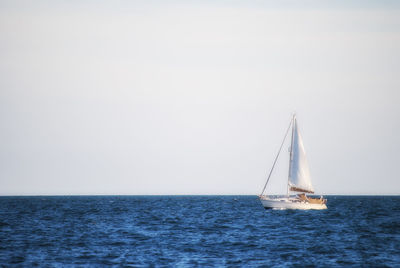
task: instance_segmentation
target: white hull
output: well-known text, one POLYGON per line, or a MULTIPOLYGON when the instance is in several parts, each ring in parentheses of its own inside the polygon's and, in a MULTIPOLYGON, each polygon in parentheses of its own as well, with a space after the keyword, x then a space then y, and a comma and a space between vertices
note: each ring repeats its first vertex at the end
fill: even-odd
POLYGON ((260 200, 265 209, 297 209, 308 210, 312 209, 317 210, 327 209, 327 208, 326 204, 316 204, 303 201, 298 200, 300 199, 292 198, 274 198, 262 197, 264 198, 260 198, 260 200))

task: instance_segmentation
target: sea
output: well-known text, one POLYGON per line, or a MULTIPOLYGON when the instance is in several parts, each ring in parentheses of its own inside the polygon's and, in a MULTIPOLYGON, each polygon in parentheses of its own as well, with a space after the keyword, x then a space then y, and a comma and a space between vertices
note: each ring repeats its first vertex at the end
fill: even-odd
POLYGON ((328 196, 328 210, 265 210, 256 196, 58 196, 4 197, 0 198, 0 267, 7 267, 281 267, 400 267, 400 196, 328 196))

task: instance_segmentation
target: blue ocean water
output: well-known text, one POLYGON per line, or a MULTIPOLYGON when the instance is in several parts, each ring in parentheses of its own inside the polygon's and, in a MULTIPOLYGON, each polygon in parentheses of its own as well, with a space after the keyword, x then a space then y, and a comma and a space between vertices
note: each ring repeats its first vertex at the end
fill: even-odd
POLYGON ((362 266, 371 267, 400 267, 400 196, 328 196, 328 210, 319 211, 279 210, 265 210, 255 196, 75 196, 43 197, 0 197, 0 264, 6 267, 15 266, 47 266, 51 267, 86 266, 171 266, 175 267, 210 266, 261 266, 356 267, 362 266))

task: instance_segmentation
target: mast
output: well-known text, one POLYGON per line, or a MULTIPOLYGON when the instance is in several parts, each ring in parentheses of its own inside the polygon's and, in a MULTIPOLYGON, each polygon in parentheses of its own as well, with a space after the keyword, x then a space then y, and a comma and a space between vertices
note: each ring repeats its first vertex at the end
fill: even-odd
POLYGON ((288 173, 287 190, 287 195, 289 198, 289 180, 291 176, 291 172, 292 156, 293 147, 294 131, 296 124, 296 114, 293 114, 292 121, 292 129, 291 142, 289 156, 289 168, 288 173))

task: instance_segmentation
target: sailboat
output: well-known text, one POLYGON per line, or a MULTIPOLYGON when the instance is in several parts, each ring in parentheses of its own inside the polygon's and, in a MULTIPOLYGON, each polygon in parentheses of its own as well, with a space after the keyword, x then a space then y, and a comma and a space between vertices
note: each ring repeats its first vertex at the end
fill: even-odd
POLYGON ((270 172, 259 198, 264 208, 269 209, 302 209, 306 210, 311 209, 327 209, 326 202, 328 201, 322 197, 316 198, 310 197, 305 194, 314 194, 314 189, 312 185, 311 180, 308 163, 302 139, 299 132, 295 113, 291 120, 270 172), (286 196, 273 196, 263 195, 281 151, 290 129, 292 129, 291 145, 289 151, 290 154, 289 159, 289 173, 287 183, 287 192, 286 196))

